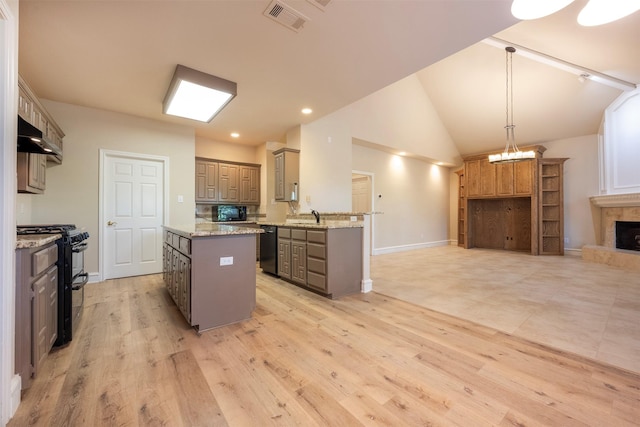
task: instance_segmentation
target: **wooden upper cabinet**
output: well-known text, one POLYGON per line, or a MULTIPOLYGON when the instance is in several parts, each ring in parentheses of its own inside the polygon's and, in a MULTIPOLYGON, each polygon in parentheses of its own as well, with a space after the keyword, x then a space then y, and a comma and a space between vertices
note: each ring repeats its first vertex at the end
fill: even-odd
POLYGON ((260 205, 260 175, 261 165, 236 163, 204 158, 196 158, 195 173, 195 198, 197 203, 223 204, 230 203, 240 203, 244 205, 260 205))
POLYGON ((219 195, 219 202, 240 202, 239 188, 240 190, 239 181, 239 166, 234 164, 219 163, 218 175, 219 195))
POLYGON ((260 168, 252 166, 240 166, 240 202, 243 204, 260 204, 260 168))
MULTIPOLYGON (((493 164, 489 162, 487 156, 475 156, 466 159, 464 172, 467 192, 465 196, 473 198, 518 196, 530 196, 536 192, 536 171, 538 159, 533 159, 510 163, 499 163, 493 164)), ((543 152, 544 146, 537 150, 543 152)))
POLYGON ((505 164, 496 164, 496 177, 497 181, 496 183, 497 189, 496 194, 500 196, 507 195, 514 195, 514 163, 507 163, 505 164))
POLYGON ((464 174, 466 178, 466 193, 467 197, 476 197, 481 195, 480 178, 480 160, 471 160, 466 162, 465 163, 465 169, 464 174))
POLYGON ((195 177, 196 193, 195 198, 197 202, 218 202, 218 162, 214 162, 206 160, 200 160, 196 159, 196 177, 195 177))
POLYGON ((18 100, 18 115, 42 132, 43 136, 48 142, 56 147, 60 154, 46 156, 45 160, 51 162, 60 164, 62 161, 63 143, 64 133, 42 104, 36 95, 24 79, 19 75, 18 84, 19 93, 18 100))
POLYGON ((481 196, 496 196, 496 164, 489 163, 488 159, 480 160, 480 176, 481 196))
POLYGON ((273 152, 274 156, 275 188, 275 201, 296 201, 298 196, 299 168, 299 150, 283 148, 273 152))

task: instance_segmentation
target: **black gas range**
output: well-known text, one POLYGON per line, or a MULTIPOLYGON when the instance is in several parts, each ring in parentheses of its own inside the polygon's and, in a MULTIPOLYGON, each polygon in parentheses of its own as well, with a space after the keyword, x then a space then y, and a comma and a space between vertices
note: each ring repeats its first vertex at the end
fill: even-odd
POLYGON ((58 248, 58 260, 56 264, 58 268, 58 328, 57 339, 54 345, 58 346, 63 345, 71 341, 74 333, 77 328, 82 314, 84 301, 84 287, 88 280, 88 274, 84 270, 84 252, 88 247, 89 233, 79 229, 73 224, 53 224, 51 225, 21 225, 17 227, 17 234, 21 235, 38 234, 60 234, 62 237, 56 241, 58 248))

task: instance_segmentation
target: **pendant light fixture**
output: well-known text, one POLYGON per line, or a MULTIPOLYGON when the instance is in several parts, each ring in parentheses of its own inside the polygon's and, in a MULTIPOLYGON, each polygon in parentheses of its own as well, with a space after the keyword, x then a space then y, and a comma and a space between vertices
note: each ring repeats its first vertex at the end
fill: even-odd
POLYGON ((503 153, 497 154, 489 155, 489 163, 501 163, 514 162, 528 159, 535 158, 535 151, 520 151, 516 143, 515 136, 515 126, 513 116, 513 89, 512 66, 512 54, 517 50, 511 46, 505 47, 506 57, 506 123, 505 127, 506 131, 506 145, 503 153))

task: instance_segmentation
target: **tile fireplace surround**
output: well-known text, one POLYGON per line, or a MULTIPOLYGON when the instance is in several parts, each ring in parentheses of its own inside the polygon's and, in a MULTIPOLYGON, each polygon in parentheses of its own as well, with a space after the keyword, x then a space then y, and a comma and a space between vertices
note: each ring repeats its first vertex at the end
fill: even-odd
POLYGON ((640 271, 640 252, 627 250, 615 249, 616 238, 615 233, 615 221, 640 221, 640 193, 626 194, 596 196, 590 197, 594 222, 598 235, 598 245, 587 245, 582 248, 582 258, 587 261, 595 262, 640 271))

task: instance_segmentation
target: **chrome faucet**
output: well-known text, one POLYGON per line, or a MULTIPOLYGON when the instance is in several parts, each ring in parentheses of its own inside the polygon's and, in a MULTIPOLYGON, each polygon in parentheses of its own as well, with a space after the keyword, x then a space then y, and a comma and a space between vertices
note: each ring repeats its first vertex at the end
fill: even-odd
POLYGON ((314 216, 316 220, 316 223, 320 224, 320 216, 319 212, 315 211, 317 210, 312 210, 311 212, 314 216))

